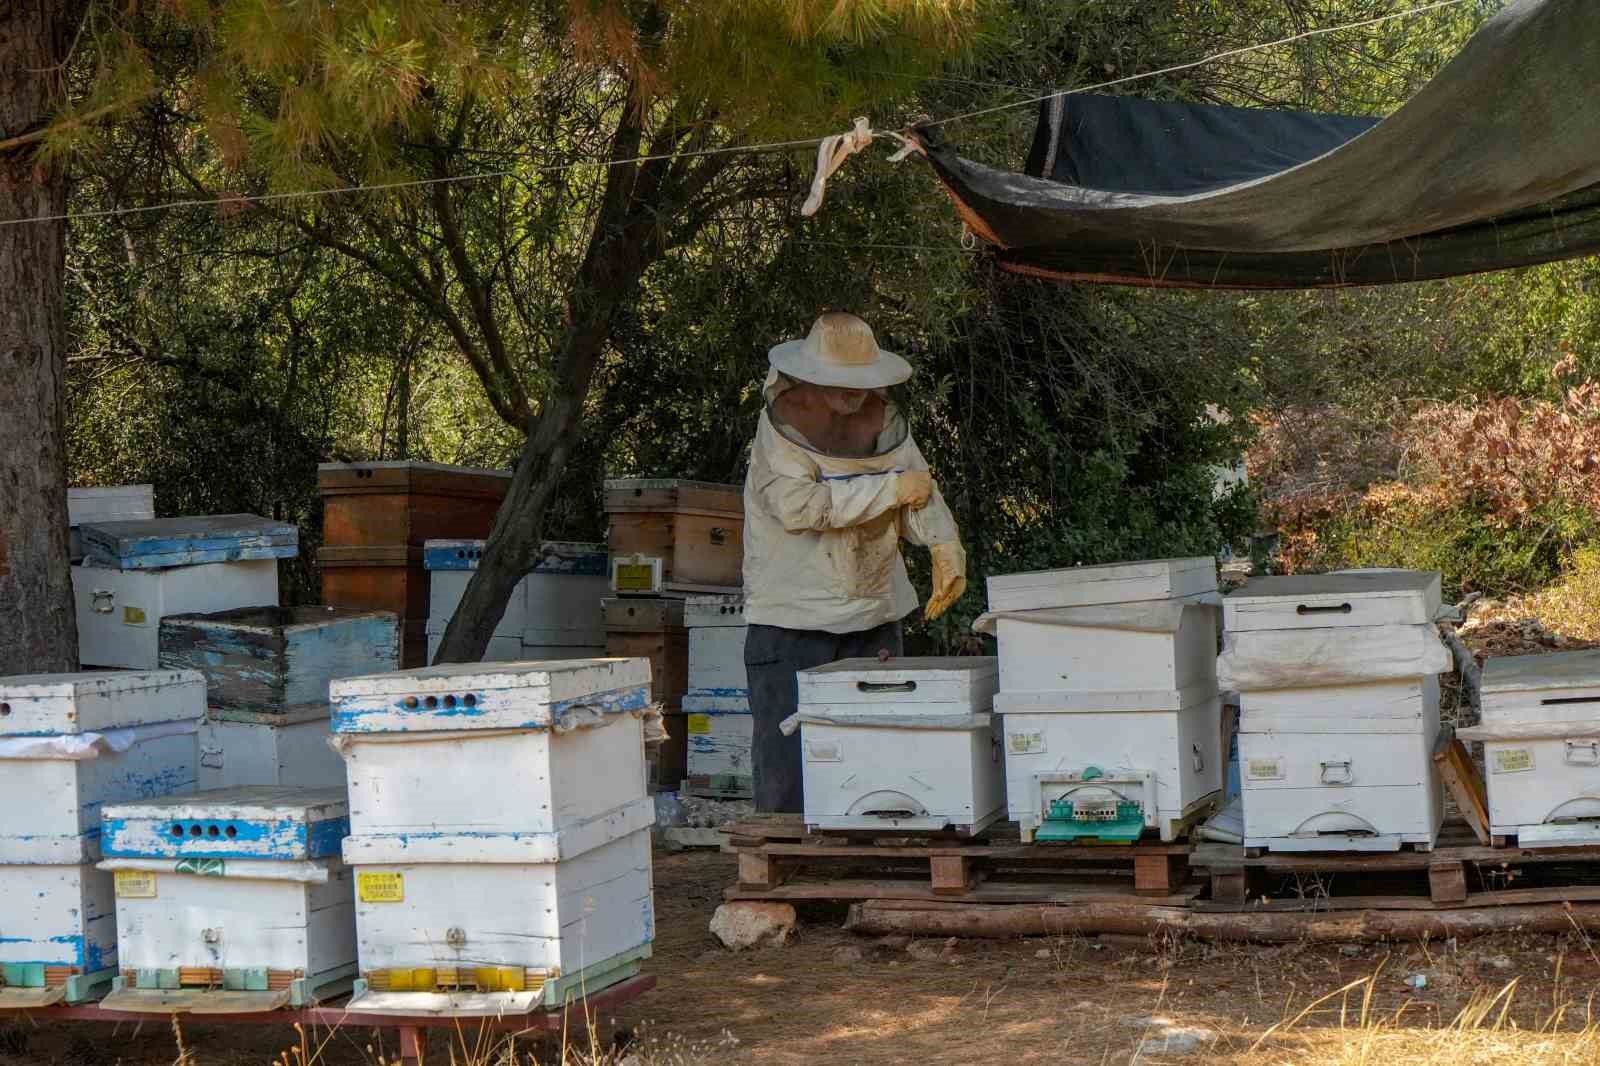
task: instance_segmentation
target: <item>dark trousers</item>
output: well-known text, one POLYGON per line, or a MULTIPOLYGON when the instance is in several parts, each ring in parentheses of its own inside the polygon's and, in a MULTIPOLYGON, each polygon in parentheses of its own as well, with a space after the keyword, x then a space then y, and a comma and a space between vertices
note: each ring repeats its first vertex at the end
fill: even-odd
POLYGON ((882 650, 899 657, 903 649, 901 622, 895 621, 864 631, 845 634, 796 630, 753 624, 747 630, 745 653, 753 723, 752 767, 755 805, 758 811, 796 813, 803 812, 801 737, 799 731, 787 737, 780 732, 779 723, 798 710, 797 672, 848 658, 877 657, 882 650))

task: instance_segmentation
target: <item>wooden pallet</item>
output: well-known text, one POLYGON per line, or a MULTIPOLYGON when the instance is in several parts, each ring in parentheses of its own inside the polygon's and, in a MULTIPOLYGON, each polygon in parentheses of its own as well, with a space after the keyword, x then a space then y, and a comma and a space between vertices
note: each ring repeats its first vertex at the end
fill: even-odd
POLYGON ((1021 844, 1012 825, 970 840, 951 835, 907 836, 808 833, 798 820, 774 820, 729 826, 729 849, 739 857, 738 883, 725 892, 726 899, 806 900, 937 899, 997 903, 1077 903, 1134 897, 1184 906, 1198 894, 1201 886, 1190 882, 1189 845, 1146 842, 1120 846, 1021 844))
POLYGON ((1252 910, 1297 911, 1430 909, 1503 906, 1547 902, 1600 900, 1600 845, 1535 849, 1483 846, 1466 823, 1445 825, 1432 851, 1256 854, 1236 845, 1205 843, 1195 847, 1188 861, 1209 872, 1210 898, 1195 902, 1196 909, 1228 911, 1252 910))

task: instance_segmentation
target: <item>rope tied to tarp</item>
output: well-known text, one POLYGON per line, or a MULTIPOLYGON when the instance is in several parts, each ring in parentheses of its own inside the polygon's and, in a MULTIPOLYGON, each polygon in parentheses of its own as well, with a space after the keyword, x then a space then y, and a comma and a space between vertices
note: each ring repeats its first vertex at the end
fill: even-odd
POLYGON ((859 116, 854 119, 852 129, 844 133, 826 136, 819 143, 815 171, 808 195, 800 211, 803 217, 813 217, 820 209, 826 194, 826 183, 848 158, 870 146, 876 137, 894 141, 900 146, 889 158, 890 163, 899 163, 911 155, 923 153, 923 148, 918 142, 897 132, 884 130, 873 130, 867 117, 859 116))

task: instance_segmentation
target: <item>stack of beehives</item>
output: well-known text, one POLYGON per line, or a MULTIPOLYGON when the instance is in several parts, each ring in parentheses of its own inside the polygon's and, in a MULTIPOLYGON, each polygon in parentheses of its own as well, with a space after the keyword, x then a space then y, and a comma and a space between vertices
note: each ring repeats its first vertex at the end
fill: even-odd
POLYGON ((642 718, 650 702, 648 663, 635 659, 501 664, 455 664, 333 682, 334 728, 348 770, 351 830, 342 854, 355 873, 360 983, 350 1009, 380 1012, 513 1013, 607 986, 636 972, 653 939, 650 838, 655 806, 644 790, 642 718))
POLYGON ((684 601, 689 595, 736 595, 742 587, 743 547, 743 507, 741 486, 675 480, 619 479, 605 482, 605 504, 608 515, 612 597, 603 605, 607 655, 646 658, 651 663, 653 696, 664 708, 667 738, 653 753, 652 784, 659 789, 678 789, 688 772, 688 732, 682 700, 690 686, 689 642, 684 601))
MULTIPOLYGON (((531 572, 516 587, 481 661, 532 661, 597 657, 605 654, 605 630, 601 604, 608 586, 609 567, 607 550, 603 544, 546 542, 531 572)), ((484 540, 428 540, 424 549, 424 566, 428 572, 430 605, 427 626, 427 659, 432 662, 450 622, 481 559, 484 540)))
POLYGON ((1002 715, 1008 806, 1025 839, 1133 841, 1149 829, 1172 841, 1216 803, 1222 786, 1221 715, 1215 668, 1217 647, 1216 568, 1210 557, 1124 563, 991 577, 988 582, 989 610, 978 628, 997 634, 1001 682, 994 709, 1002 715))
POLYGON ((207 717, 200 734, 200 787, 207 790, 239 786, 343 787, 344 765, 330 748, 328 685, 333 678, 397 669, 400 655, 398 617, 388 612, 309 606, 293 608, 267 607, 163 618, 160 631, 162 667, 196 670, 206 678, 207 717))
POLYGON ((204 681, 187 670, 18 676, 0 678, 0 899, 5 907, 0 945, 0 1007, 16 1008, 92 999, 115 974, 117 951, 112 875, 94 868, 101 855, 101 810, 104 805, 146 797, 193 792, 196 778, 196 727, 205 710, 204 681))
POLYGON ((170 615, 279 605, 278 560, 298 553, 298 529, 293 525, 253 515, 222 515, 87 523, 78 527, 85 560, 72 568, 81 662, 86 666, 152 669, 158 667, 160 622, 170 615))
POLYGON ((1451 668, 1451 658, 1432 623, 1441 603, 1438 573, 1412 571, 1359 571, 1321 575, 1255 578, 1225 599, 1226 649, 1219 660, 1219 681, 1240 694, 1239 746, 1246 846, 1285 850, 1396 850, 1404 843, 1431 848, 1443 817, 1442 787, 1431 755, 1440 729, 1438 674, 1451 668))
POLYGON ((753 784, 751 763, 753 728, 744 655, 746 628, 742 595, 692 597, 685 605, 685 620, 688 632, 688 690, 682 701, 688 742, 687 767, 689 793, 701 797, 735 799, 751 797, 753 784))

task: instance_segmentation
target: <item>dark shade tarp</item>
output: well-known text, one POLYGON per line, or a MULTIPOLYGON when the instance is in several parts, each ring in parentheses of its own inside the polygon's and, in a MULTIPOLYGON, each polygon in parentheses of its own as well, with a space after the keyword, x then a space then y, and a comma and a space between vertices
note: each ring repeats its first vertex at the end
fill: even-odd
POLYGON ((1600 253, 1600 0, 1518 0, 1485 25, 1435 78, 1394 114, 1382 120, 1063 93, 1044 102, 1025 174, 1003 171, 962 158, 944 142, 937 124, 917 130, 930 162, 972 231, 995 246, 1000 265, 1015 272, 1059 279, 1199 287, 1308 287, 1403 282, 1482 272, 1600 253))

